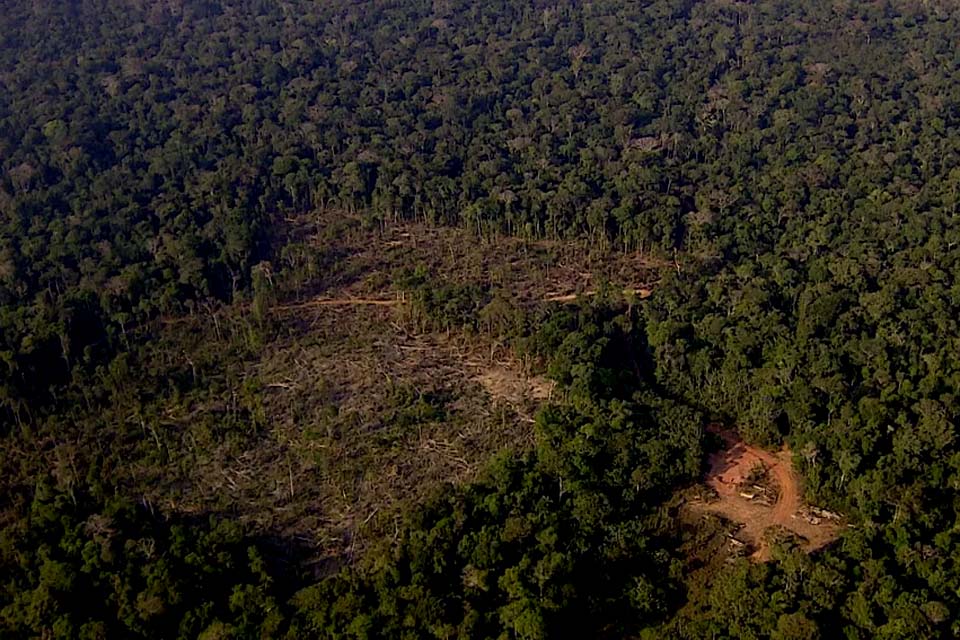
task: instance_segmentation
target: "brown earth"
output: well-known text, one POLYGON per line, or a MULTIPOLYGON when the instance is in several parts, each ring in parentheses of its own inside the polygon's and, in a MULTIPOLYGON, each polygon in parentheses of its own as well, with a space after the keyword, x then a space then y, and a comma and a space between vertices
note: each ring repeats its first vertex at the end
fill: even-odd
MULTIPOLYGON (((279 334, 248 362, 231 361, 226 376, 232 380, 219 402, 170 402, 156 430, 165 448, 176 452, 166 466, 129 464, 125 470, 135 485, 144 487, 144 498, 161 509, 193 514, 224 512, 256 529, 299 540, 311 548, 318 572, 357 556, 373 542, 395 535, 406 507, 425 499, 442 484, 469 482, 492 456, 504 449, 526 449, 534 446, 533 417, 552 392, 552 382, 528 372, 522 363, 506 348, 485 337, 458 332, 414 331, 403 325, 400 309, 377 305, 321 306, 311 306, 279 316, 279 334), (226 434, 210 432, 221 415, 239 404, 259 416, 257 430, 226 434)), ((172 332, 211 337, 196 322, 168 328, 172 332)), ((225 335, 239 321, 220 318, 225 335)))
POLYGON ((163 509, 188 513, 220 513, 310 546, 320 567, 351 559, 374 541, 395 536, 406 505, 420 502, 443 484, 469 481, 497 451, 534 446, 533 415, 553 393, 553 383, 530 373, 536 363, 521 361, 502 343, 495 320, 471 333, 455 329, 441 331, 417 318, 402 283, 415 268, 436 284, 474 285, 490 290, 505 315, 606 292, 646 298, 665 270, 678 269, 680 264, 637 253, 617 253, 582 242, 527 241, 514 238, 473 238, 463 230, 406 223, 371 228, 334 211, 317 218, 292 220, 292 240, 309 249, 310 259, 293 257, 281 264, 259 266, 275 285, 271 337, 241 360, 229 355, 229 343, 248 333, 250 303, 218 308, 208 304, 187 317, 167 319, 158 324, 187 355, 196 347, 225 354, 201 374, 218 381, 218 390, 196 398, 171 399, 159 418, 145 418, 140 425, 166 453, 168 462, 125 465, 130 486, 143 487, 144 500, 163 509), (249 429, 226 431, 219 425, 240 410, 257 419, 249 429))
POLYGON ((526 409, 532 405, 536 407, 549 399, 555 386, 554 382, 541 376, 532 376, 524 375, 516 362, 501 362, 482 368, 474 378, 490 396, 494 400, 505 403, 512 408, 518 411, 519 416, 528 422, 533 422, 533 417, 526 409))
POLYGON ((733 540, 745 543, 754 549, 751 559, 758 561, 770 560, 771 554, 771 536, 784 531, 799 537, 801 548, 811 551, 821 548, 837 538, 842 526, 838 519, 810 517, 808 506, 803 501, 799 479, 793 467, 790 449, 785 446, 776 454, 744 443, 733 430, 711 425, 708 429, 721 437, 724 447, 710 456, 706 485, 716 493, 716 499, 693 505, 696 510, 720 516, 740 525, 733 540), (775 503, 767 505, 757 500, 744 497, 742 486, 762 467, 777 491, 775 503))
MULTIPOLYGON (((533 447, 533 417, 553 391, 553 383, 531 373, 531 362, 521 362, 500 340, 496 324, 469 334, 455 329, 441 331, 418 319, 404 289, 404 273, 419 268, 435 284, 475 285, 489 289, 506 309, 521 311, 609 291, 647 297, 663 271, 677 266, 635 253, 610 255, 583 243, 533 242, 512 238, 476 239, 457 229, 406 223, 370 228, 347 219, 326 219, 294 221, 298 242, 312 250, 317 266, 291 263, 260 266, 278 289, 272 309, 276 334, 242 367, 233 362, 224 374, 231 381, 221 404, 171 406, 164 418, 168 433, 184 439, 170 444, 177 469, 145 466, 133 472, 135 484, 151 488, 145 497, 167 508, 190 513, 224 511, 263 530, 299 539, 314 549, 318 563, 347 561, 374 541, 395 535, 404 506, 422 500, 442 484, 468 482, 498 450, 533 447), (260 418, 258 432, 223 436, 198 432, 221 411, 232 411, 240 396, 260 418)), ((198 342, 233 333, 250 313, 249 303, 218 310, 211 308, 163 325, 177 335, 196 334, 198 342)))

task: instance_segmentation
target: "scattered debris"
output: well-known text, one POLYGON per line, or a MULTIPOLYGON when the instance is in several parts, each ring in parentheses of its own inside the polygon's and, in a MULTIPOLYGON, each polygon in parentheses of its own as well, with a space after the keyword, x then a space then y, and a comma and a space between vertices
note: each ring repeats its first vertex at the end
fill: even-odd
MULTIPOLYGON (((785 447, 776 454, 746 444, 731 430, 712 424, 708 430, 720 436, 724 447, 710 456, 706 487, 716 497, 712 500, 696 499, 691 502, 693 508, 719 516, 738 524, 736 540, 754 550, 750 557, 757 561, 769 560, 772 543, 786 537, 797 540, 799 546, 809 552, 822 547, 836 538, 841 527, 842 516, 818 507, 808 506, 803 503, 798 479, 793 469, 790 450, 785 447)), ((732 546, 741 548, 731 541, 732 546)))

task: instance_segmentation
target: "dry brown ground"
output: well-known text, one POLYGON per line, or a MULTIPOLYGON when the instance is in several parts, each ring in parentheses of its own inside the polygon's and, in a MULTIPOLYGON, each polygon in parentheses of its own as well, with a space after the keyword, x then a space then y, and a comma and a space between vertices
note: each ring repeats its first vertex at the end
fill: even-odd
POLYGON ((156 348, 137 365, 159 377, 192 377, 199 385, 182 393, 159 383, 140 396, 133 379, 110 406, 90 409, 98 417, 61 425, 40 437, 11 445, 38 448, 37 455, 5 457, 19 464, 0 488, 51 469, 65 488, 79 483, 78 474, 102 458, 100 473, 157 511, 200 516, 215 514, 249 524, 254 531, 302 542, 316 557, 320 569, 353 556, 374 540, 393 537, 405 507, 426 497, 440 485, 470 480, 500 451, 533 446, 533 415, 551 397, 552 387, 502 345, 495 330, 472 336, 458 330, 438 331, 412 319, 397 272, 421 266, 434 283, 474 284, 493 292, 510 307, 522 310, 574 300, 577 296, 627 289, 642 299, 664 272, 683 266, 637 254, 611 255, 584 243, 530 242, 511 238, 475 239, 461 230, 413 224, 369 229, 322 220, 298 221, 294 239, 315 248, 321 264, 293 287, 281 273, 291 265, 265 265, 279 291, 266 344, 246 338, 254 324, 249 305, 201 305, 191 314, 126 330, 150 332, 156 348))
POLYGON ((755 550, 750 558, 759 561, 770 560, 771 544, 770 537, 782 529, 800 538, 802 548, 808 551, 819 549, 837 538, 841 529, 840 521, 823 518, 816 525, 805 517, 806 508, 802 496, 799 480, 793 467, 790 450, 785 447, 775 454, 749 445, 740 440, 734 431, 711 425, 710 430, 721 437, 724 447, 710 456, 706 485, 716 492, 716 498, 694 505, 695 510, 718 515, 739 525, 735 539, 748 544, 755 550), (776 501, 770 506, 753 499, 749 499, 741 495, 741 486, 762 465, 777 491, 776 501))
POLYGON ((227 512, 257 529, 296 540, 313 549, 319 568, 351 558, 376 539, 395 535, 405 506, 424 499, 444 483, 459 483, 472 479, 499 450, 531 448, 534 442, 533 415, 550 396, 554 384, 540 376, 529 375, 508 350, 482 337, 455 332, 410 332, 403 327, 398 310, 383 306, 309 307, 284 321, 291 333, 267 344, 259 358, 234 373, 238 379, 254 381, 254 399, 263 416, 261 433, 217 436, 218 445, 190 446, 200 424, 224 408, 172 404, 165 420, 182 441, 170 446, 182 454, 165 467, 145 466, 135 484, 152 488, 146 496, 153 504, 182 513, 227 512))
POLYGON ((302 300, 289 302, 334 306, 346 304, 394 305, 401 293, 389 285, 399 267, 423 267, 436 281, 483 285, 499 291, 520 305, 537 305, 547 301, 561 302, 574 300, 577 294, 594 295, 602 282, 628 289, 639 298, 647 297, 665 270, 682 269, 681 263, 635 252, 624 254, 581 241, 530 241, 512 237, 476 238, 461 229, 402 222, 375 229, 362 228, 343 212, 327 212, 315 217, 303 217, 296 220, 293 234, 300 241, 320 249, 329 255, 330 271, 302 291, 302 300), (334 220, 344 229, 331 239, 329 229, 334 226, 334 220))
MULTIPOLYGON (((404 506, 425 498, 441 484, 469 481, 498 450, 527 448, 533 445, 533 415, 552 394, 553 384, 530 373, 493 335, 470 335, 457 331, 433 331, 410 319, 396 273, 421 266, 433 282, 477 285, 495 290, 517 309, 574 300, 579 295, 593 295, 608 281, 614 291, 626 287, 638 298, 646 297, 663 269, 675 269, 678 265, 635 254, 603 257, 581 243, 528 242, 511 238, 478 241, 461 230, 410 224, 368 230, 350 224, 331 236, 329 220, 300 220, 299 239, 317 250, 323 263, 319 274, 299 286, 297 294, 272 306, 280 335, 265 346, 257 359, 233 374, 240 380, 255 381, 255 399, 264 418, 262 434, 222 439, 218 446, 189 446, 193 424, 209 407, 176 407, 167 419, 177 426, 186 444, 177 471, 163 470, 164 477, 141 477, 137 484, 157 487, 149 499, 181 512, 226 511, 264 531, 298 539, 315 548, 318 562, 348 559, 375 539, 394 535, 404 506)), ((168 331, 186 331, 190 321, 168 324, 168 331)), ((194 322, 216 324, 214 316, 194 322)))

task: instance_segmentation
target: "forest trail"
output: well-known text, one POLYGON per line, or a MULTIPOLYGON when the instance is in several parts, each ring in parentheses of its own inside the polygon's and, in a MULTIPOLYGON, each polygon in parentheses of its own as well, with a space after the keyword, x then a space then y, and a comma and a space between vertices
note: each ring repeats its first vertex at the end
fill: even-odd
POLYGON ((823 547, 839 535, 840 526, 838 517, 816 517, 812 512, 829 513, 807 507, 802 498, 799 479, 793 468, 790 449, 785 446, 776 454, 745 444, 735 432, 715 424, 707 428, 722 439, 724 448, 710 455, 706 485, 716 492, 717 499, 697 505, 698 510, 717 515, 741 525, 734 538, 756 549, 750 558, 756 561, 768 561, 771 556, 771 541, 768 536, 780 528, 801 537, 803 550, 810 551, 823 547), (766 504, 754 493, 759 486, 750 482, 760 469, 766 474, 768 484, 777 492, 773 504, 766 504))
MULTIPOLYGON (((597 290, 589 290, 576 294, 564 294, 548 295, 544 297, 544 301, 549 302, 574 302, 579 296, 588 297, 597 295, 597 290)), ((624 289, 623 293, 626 295, 634 295, 640 299, 645 299, 650 297, 653 293, 653 289, 649 287, 633 288, 624 289)))
POLYGON ((298 303, 276 305, 270 309, 281 312, 318 307, 357 306, 397 306, 405 301, 401 298, 364 298, 352 297, 334 298, 322 297, 298 303))
MULTIPOLYGON (((351 297, 334 298, 324 297, 297 303, 278 305, 271 307, 273 311, 282 312, 317 307, 358 306, 396 306, 406 303, 405 297, 400 296, 392 298, 379 297, 375 298, 351 297)), ((547 295, 542 299, 546 302, 572 302, 581 297, 595 296, 598 292, 594 290, 589 290, 580 293, 547 295)), ((642 300, 650 297, 654 291, 650 288, 629 288, 624 290, 624 294, 632 294, 642 300)))

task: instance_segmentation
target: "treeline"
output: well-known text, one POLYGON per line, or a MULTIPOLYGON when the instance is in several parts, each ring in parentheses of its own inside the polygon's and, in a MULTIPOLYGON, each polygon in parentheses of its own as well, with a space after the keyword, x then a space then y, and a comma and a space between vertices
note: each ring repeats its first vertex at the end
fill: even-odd
POLYGON ((0 117, 0 225, 0 398, 12 413, 120 345, 130 327, 159 313, 186 313, 210 298, 231 299, 249 289, 252 266, 266 258, 281 262, 282 218, 321 206, 365 211, 374 219, 409 217, 462 225, 481 234, 503 232, 531 237, 589 236, 601 247, 739 259, 773 249, 823 244, 843 222, 860 224, 872 216, 896 227, 908 219, 942 227, 958 202, 956 15, 935 3, 884 2, 867 5, 782 2, 741 5, 664 0, 643 6, 622 0, 611 3, 370 2, 360 5, 314 3, 296 9, 259 2, 193 2, 152 5, 75 2, 47 6, 15 1, 2 17, 0 117))
POLYGON ((150 504, 132 504, 95 486, 67 493, 53 488, 40 478, 31 501, 22 505, 19 521, 5 524, 0 532, 0 632, 6 637, 100 640, 111 638, 207 638, 276 637, 286 622, 280 607, 299 582, 299 557, 287 556, 275 545, 249 538, 240 526, 223 519, 166 519, 155 513, 150 504))

